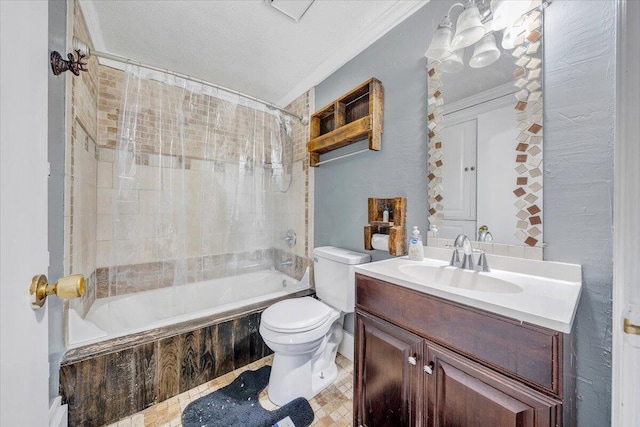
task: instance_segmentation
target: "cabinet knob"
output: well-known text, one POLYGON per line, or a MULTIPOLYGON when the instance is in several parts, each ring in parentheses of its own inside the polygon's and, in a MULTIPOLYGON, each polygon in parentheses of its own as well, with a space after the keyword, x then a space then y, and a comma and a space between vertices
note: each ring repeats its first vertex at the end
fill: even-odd
POLYGON ((408 358, 408 363, 411 365, 415 366, 417 364, 417 360, 416 357, 411 356, 409 357, 408 358))
POLYGON ((424 366, 424 372, 425 372, 430 375, 433 373, 434 364, 435 363, 431 362, 429 364, 424 366))

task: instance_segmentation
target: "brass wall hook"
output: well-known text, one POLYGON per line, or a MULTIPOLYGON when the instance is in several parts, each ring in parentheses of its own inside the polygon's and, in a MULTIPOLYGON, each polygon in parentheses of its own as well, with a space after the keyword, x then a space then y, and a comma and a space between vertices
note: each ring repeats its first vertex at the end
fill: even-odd
POLYGON ((60 279, 54 285, 49 285, 46 275, 37 275, 33 277, 29 290, 32 307, 35 310, 44 306, 47 296, 54 294, 61 298, 74 298, 82 296, 85 290, 85 280, 84 276, 79 274, 64 277, 60 279))
POLYGON ((53 50, 50 55, 50 61, 53 72, 56 76, 68 70, 72 72, 74 75, 79 76, 81 71, 89 71, 86 67, 87 63, 82 61, 87 55, 82 54, 80 49, 76 49, 77 60, 72 53, 67 54, 68 60, 64 60, 59 52, 53 50))

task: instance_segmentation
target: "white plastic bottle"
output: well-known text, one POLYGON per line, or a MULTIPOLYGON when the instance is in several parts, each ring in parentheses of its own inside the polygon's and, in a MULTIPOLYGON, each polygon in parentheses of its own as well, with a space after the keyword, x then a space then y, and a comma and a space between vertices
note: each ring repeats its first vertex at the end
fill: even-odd
POLYGON ((422 261, 424 258, 424 249, 422 239, 417 225, 413 227, 412 237, 410 241, 409 248, 409 252, 408 256, 410 260, 422 261))

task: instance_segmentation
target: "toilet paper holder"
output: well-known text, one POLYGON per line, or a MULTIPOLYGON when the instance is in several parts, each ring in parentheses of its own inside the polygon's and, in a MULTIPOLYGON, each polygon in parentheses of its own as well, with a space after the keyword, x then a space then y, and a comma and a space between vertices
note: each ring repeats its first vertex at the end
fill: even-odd
POLYGON ((391 255, 402 256, 407 254, 406 233, 406 210, 407 202, 405 197, 395 197, 391 198, 368 198, 368 225, 364 226, 364 248, 369 251, 374 249, 371 242, 374 234, 384 234, 389 235, 389 246, 388 251, 391 255), (389 211, 389 221, 383 221, 383 212, 386 205, 389 211))

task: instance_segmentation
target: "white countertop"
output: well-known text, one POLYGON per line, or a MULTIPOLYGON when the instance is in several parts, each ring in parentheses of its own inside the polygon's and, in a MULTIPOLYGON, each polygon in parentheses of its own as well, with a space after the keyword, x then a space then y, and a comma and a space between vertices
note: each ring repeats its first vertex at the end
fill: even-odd
POLYGON ((452 250, 425 247, 425 259, 421 261, 412 261, 406 257, 396 258, 355 266, 355 272, 368 276, 449 300, 529 323, 565 333, 570 333, 580 297, 582 285, 580 265, 486 255, 491 272, 475 272, 448 266, 452 250), (475 284, 489 284, 484 290, 474 290, 475 284))

